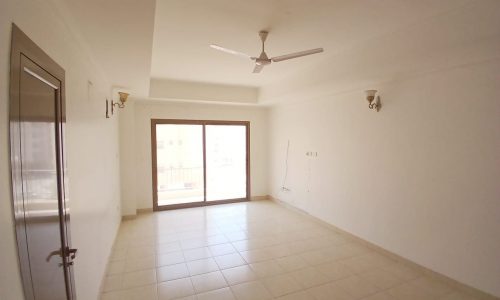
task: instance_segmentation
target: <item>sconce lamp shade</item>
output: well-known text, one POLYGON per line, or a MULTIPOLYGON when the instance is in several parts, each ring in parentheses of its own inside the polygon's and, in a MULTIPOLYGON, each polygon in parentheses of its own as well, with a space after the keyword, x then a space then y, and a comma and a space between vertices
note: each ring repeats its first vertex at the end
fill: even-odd
POLYGON ((129 95, 128 93, 122 92, 118 92, 119 96, 119 100, 123 105, 126 102, 129 95))
POLYGON ((374 100, 375 96, 375 95, 377 92, 377 90, 367 90, 365 91, 367 99, 370 103, 374 100))

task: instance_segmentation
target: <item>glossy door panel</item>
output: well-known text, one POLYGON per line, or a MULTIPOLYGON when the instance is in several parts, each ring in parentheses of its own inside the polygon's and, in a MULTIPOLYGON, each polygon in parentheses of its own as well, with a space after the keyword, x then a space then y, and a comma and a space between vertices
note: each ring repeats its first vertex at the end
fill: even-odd
POLYGON ((22 66, 20 97, 20 115, 21 153, 22 161, 21 172, 23 180, 23 191, 26 234, 30 263, 32 284, 36 299, 66 299, 66 292, 64 276, 63 260, 60 254, 50 256, 51 253, 60 252, 61 248, 61 236, 59 214, 58 167, 56 148, 56 102, 58 97, 59 82, 48 74, 32 65, 23 58, 22 66))
POLYGON ((25 299, 50 300, 74 299, 74 291, 72 275, 72 259, 69 254, 69 212, 66 208, 65 181, 65 167, 63 151, 64 109, 64 71, 31 42, 18 28, 14 26, 11 59, 11 93, 10 124, 12 181, 15 218, 19 257, 25 295, 25 299))

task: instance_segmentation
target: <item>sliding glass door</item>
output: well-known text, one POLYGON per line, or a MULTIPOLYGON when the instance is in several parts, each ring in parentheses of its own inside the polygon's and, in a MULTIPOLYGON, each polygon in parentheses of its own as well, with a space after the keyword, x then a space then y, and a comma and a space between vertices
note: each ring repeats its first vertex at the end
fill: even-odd
POLYGON ((153 192, 153 206, 155 210, 199 206, 224 202, 244 201, 249 199, 249 122, 235 121, 169 120, 153 119, 151 123, 152 128, 153 192))
POLYGON ((204 163, 203 144, 203 125, 173 124, 163 124, 156 127, 156 143, 157 201, 159 206, 187 203, 200 202, 204 202, 204 180, 203 167, 204 163))
POLYGON ((247 183, 246 168, 247 141, 246 136, 246 126, 242 125, 206 125, 206 144, 207 188, 206 201, 216 201, 226 199, 231 199, 246 198, 247 183))

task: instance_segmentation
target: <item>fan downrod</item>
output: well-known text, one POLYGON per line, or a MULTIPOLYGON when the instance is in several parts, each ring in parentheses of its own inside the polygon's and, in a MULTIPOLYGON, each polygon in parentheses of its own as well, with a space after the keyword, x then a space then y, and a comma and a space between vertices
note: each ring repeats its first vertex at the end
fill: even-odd
POLYGON ((269 32, 264 30, 263 30, 259 32, 259 36, 260 36, 262 42, 264 43, 266 40, 269 32))

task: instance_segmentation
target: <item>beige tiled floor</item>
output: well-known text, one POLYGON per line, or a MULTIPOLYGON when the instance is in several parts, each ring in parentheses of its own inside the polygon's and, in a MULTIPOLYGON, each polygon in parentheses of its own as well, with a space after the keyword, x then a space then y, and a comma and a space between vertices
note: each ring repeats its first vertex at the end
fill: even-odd
POLYGON ((253 300, 270 299, 320 299, 351 300, 355 299, 380 300, 474 299, 443 283, 424 276, 417 271, 396 262, 308 218, 268 201, 250 202, 162 212, 140 215, 137 219, 122 223, 110 260, 101 300, 136 300, 195 299, 202 300, 249 299, 253 300))

